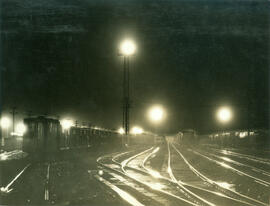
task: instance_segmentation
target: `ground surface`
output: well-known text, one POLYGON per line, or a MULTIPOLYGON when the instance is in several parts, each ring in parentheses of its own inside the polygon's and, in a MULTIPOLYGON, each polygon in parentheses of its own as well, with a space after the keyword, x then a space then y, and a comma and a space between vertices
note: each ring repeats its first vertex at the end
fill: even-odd
POLYGON ((114 150, 103 147, 93 149, 93 148, 68 151, 61 152, 54 160, 42 162, 34 162, 27 158, 17 160, 3 161, 0 162, 1 180, 1 187, 5 187, 15 179, 14 183, 8 188, 13 190, 9 194, 2 193, 0 197, 0 203, 6 205, 44 205, 48 204, 67 205, 119 205, 123 204, 120 199, 114 198, 115 194, 110 191, 102 184, 98 183, 94 176, 97 172, 97 167, 96 160, 101 154, 114 152, 114 150), (16 176, 26 167, 27 167, 23 173, 16 179, 16 176), (49 190, 49 197, 46 197, 46 190, 49 190))
POLYGON ((229 148, 223 148, 213 145, 203 145, 197 146, 180 144, 168 141, 163 143, 154 145, 144 145, 134 146, 123 149, 106 145, 93 148, 75 149, 61 152, 54 158, 50 157, 45 161, 32 161, 28 155, 26 158, 1 161, 1 195, 0 203, 4 205, 111 205, 155 206, 160 205, 172 206, 181 205, 212 206, 216 205, 225 206, 268 206, 270 195, 270 151, 229 148))

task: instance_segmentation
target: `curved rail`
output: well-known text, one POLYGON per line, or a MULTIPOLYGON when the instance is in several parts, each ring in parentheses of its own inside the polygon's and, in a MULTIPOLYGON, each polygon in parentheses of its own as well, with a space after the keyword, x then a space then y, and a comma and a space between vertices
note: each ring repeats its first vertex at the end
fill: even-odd
MULTIPOLYGON (((216 182, 205 176, 193 167, 186 159, 178 149, 172 144, 172 145, 175 150, 180 156, 192 171, 203 180, 208 182, 209 183, 218 187, 226 190, 237 195, 237 196, 241 196, 241 197, 249 200, 255 203, 255 202, 260 205, 268 206, 269 205, 265 203, 250 197, 240 193, 228 188, 222 187, 216 182)), ((243 201, 243 203, 247 204, 247 202, 243 201)), ((249 203, 248 203, 249 205, 251 204, 249 203)))
POLYGON ((156 188, 155 188, 147 183, 135 178, 128 174, 126 170, 129 169, 143 173, 148 175, 151 176, 150 174, 142 170, 136 168, 130 167, 126 164, 129 164, 127 163, 134 159, 141 155, 142 155, 154 149, 153 148, 152 146, 151 148, 132 156, 127 159, 126 159, 121 162, 119 162, 115 159, 127 154, 127 152, 118 154, 112 158, 111 159, 114 164, 118 165, 121 169, 121 171, 118 170, 110 167, 104 163, 101 162, 101 161, 103 157, 99 157, 97 161, 100 165, 106 168, 121 174, 133 180, 138 183, 147 187, 150 189, 166 195, 177 199, 190 205, 196 206, 200 206, 199 204, 195 203, 183 198, 162 189, 156 188))

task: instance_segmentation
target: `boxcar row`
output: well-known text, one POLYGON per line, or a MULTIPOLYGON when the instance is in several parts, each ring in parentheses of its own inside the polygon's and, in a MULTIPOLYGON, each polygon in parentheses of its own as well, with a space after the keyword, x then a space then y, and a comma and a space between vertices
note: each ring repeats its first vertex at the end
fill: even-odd
POLYGON ((264 130, 255 130, 248 133, 248 131, 233 131, 221 133, 212 134, 208 136, 208 143, 213 144, 215 144, 224 147, 248 147, 259 148, 267 146, 269 147, 270 143, 270 139, 268 131, 264 130))
POLYGON ((23 137, 23 151, 30 153, 54 153, 60 150, 65 149, 69 149, 81 147, 88 147, 102 144, 107 143, 118 143, 121 139, 117 132, 109 130, 102 129, 89 127, 72 127, 68 130, 63 131, 61 126, 59 120, 44 117, 40 116, 41 117, 29 118, 24 119, 24 123, 27 128, 25 133, 23 137))
POLYGON ((241 130, 225 132, 221 132, 208 135, 197 135, 195 130, 189 129, 187 130, 183 130, 176 135, 175 137, 175 141, 182 144, 196 145, 203 144, 212 144, 217 145, 223 147, 245 147, 256 148, 269 147, 270 143, 270 140, 269 131, 265 130, 256 130, 250 131, 248 134, 248 131, 241 130))
POLYGON ((101 129, 90 127, 76 127, 74 126, 70 128, 69 132, 64 132, 64 135, 62 135, 60 147, 65 148, 69 148, 80 147, 84 146, 87 147, 108 143, 113 143, 119 141, 121 139, 116 131, 101 129))

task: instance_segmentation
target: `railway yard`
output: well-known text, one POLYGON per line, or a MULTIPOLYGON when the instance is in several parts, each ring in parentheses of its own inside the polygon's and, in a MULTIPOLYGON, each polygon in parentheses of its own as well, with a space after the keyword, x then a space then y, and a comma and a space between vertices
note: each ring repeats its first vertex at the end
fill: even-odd
POLYGON ((56 159, 45 162, 31 162, 27 157, 8 161, 1 161, 2 167, 2 173, 1 190, 1 204, 25 204, 34 205, 38 204, 59 205, 134 205, 138 206, 145 205, 225 205, 236 205, 265 206, 269 205, 270 189, 270 152, 240 149, 224 148, 208 145, 203 145, 199 147, 192 147, 168 141, 162 144, 150 145, 143 147, 134 146, 120 150, 112 150, 104 145, 94 149, 75 150, 62 152, 56 159), (9 163, 16 161, 10 169, 9 163))

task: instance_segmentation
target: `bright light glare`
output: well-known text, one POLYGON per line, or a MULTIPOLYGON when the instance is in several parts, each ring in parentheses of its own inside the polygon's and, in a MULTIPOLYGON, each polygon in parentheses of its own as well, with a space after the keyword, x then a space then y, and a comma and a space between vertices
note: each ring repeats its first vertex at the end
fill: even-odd
POLYGON ((103 170, 99 170, 98 173, 101 177, 104 173, 103 170))
POLYGON ((6 160, 8 157, 9 156, 5 154, 1 154, 3 155, 0 155, 0 160, 6 160))
POLYGON ((232 167, 223 162, 222 162, 220 163, 219 163, 222 167, 229 168, 230 168, 232 167))
POLYGON ((221 153, 226 154, 226 155, 230 153, 226 150, 221 150, 221 153))
POLYGON ((232 160, 226 157, 222 157, 220 158, 228 162, 234 162, 232 160))
POLYGON ((160 122, 163 119, 164 115, 164 111, 162 107, 158 106, 152 106, 154 107, 150 108, 149 113, 149 117, 152 121, 156 122, 160 122))
POLYGON ((165 186, 159 183, 152 183, 154 184, 150 184, 150 187, 155 190, 162 190, 164 187, 165 186))
POLYGON ((136 126, 132 128, 131 133, 136 135, 137 134, 142 134, 143 133, 143 129, 139 127, 136 127, 136 126))
POLYGON ((231 110, 230 109, 226 107, 223 107, 219 109, 217 113, 217 117, 220 121, 225 123, 231 120, 232 114, 231 110))
POLYGON ((149 170, 149 172, 153 177, 157 178, 161 178, 162 177, 158 171, 153 170, 149 170))
POLYGON ((61 121, 61 124, 64 130, 68 130, 73 124, 71 120, 70 120, 65 119, 61 121))
POLYGON ((10 189, 6 187, 1 187, 0 190, 2 193, 8 193, 12 191, 14 189, 10 189))
POLYGON ((1 120, 1 127, 6 129, 7 128, 10 126, 11 122, 9 118, 5 117, 4 116, 1 120))
POLYGON ((152 152, 154 153, 158 152, 160 148, 158 147, 152 152))
POLYGON ((123 128, 119 128, 118 131, 119 134, 124 134, 125 132, 123 128))
POLYGON ((16 133, 21 134, 19 136, 24 134, 26 132, 26 128, 24 124, 22 123, 18 123, 16 127, 16 133))
POLYGON ((239 136, 240 138, 244 138, 244 137, 248 136, 248 132, 240 132, 239 136))
POLYGON ((226 182, 216 182, 216 184, 223 188, 228 189, 233 189, 233 186, 235 185, 231 184, 230 184, 226 182))
POLYGON ((22 137, 23 135, 23 133, 15 132, 11 132, 10 135, 13 136, 17 136, 22 137))
POLYGON ((121 45, 120 47, 121 53, 121 54, 129 56, 127 55, 130 55, 134 54, 134 53, 136 49, 136 47, 133 41, 129 40, 125 40, 121 45))

